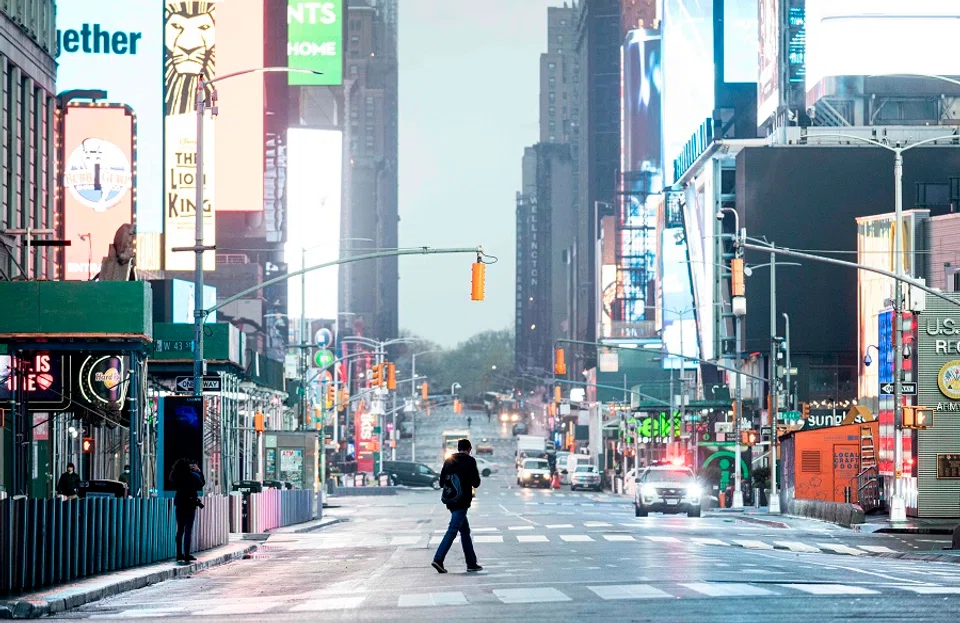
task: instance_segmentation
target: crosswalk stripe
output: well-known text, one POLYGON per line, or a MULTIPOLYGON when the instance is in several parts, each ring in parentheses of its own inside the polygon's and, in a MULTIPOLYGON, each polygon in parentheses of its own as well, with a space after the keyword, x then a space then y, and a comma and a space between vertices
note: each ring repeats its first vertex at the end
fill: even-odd
POLYGON ((819 548, 808 545, 800 542, 792 541, 774 541, 774 547, 778 549, 786 549, 795 552, 812 553, 816 553, 820 552, 819 548))
POLYGON ((566 534, 561 534, 560 537, 563 540, 567 542, 592 542, 595 540, 588 535, 566 534))
POLYGON ((291 608, 290 610, 296 612, 309 612, 358 608, 365 598, 365 596, 357 597, 333 597, 309 601, 291 608))
POLYGON ((493 527, 471 527, 471 531, 474 532, 495 532, 499 531, 499 528, 493 527))
POLYGON ((392 538, 390 545, 394 546, 399 545, 413 545, 419 543, 420 537, 418 536, 397 536, 392 538))
POLYGON ((619 534, 602 534, 603 538, 608 541, 632 541, 634 540, 633 536, 629 535, 619 534))
POLYGON ((520 531, 533 530, 534 528, 533 526, 529 525, 522 525, 520 526, 510 526, 508 529, 512 531, 520 531))
POLYGON ((398 607, 414 607, 466 605, 468 602, 465 596, 462 592, 457 591, 455 592, 445 592, 405 595, 399 595, 398 607))
POLYGON ((542 535, 518 535, 517 538, 519 542, 549 542, 549 540, 546 536, 542 535))
POLYGON ((840 554, 844 554, 858 556, 863 555, 863 552, 857 549, 845 545, 825 543, 817 543, 816 545, 822 549, 825 550, 840 554))
POLYGON ((477 543, 503 543, 503 535, 478 535, 473 537, 473 541, 477 543))
POLYGON ((611 527, 612 525, 611 523, 596 521, 588 521, 584 522, 584 527, 611 527))
POLYGON ((574 528, 573 524, 547 524, 545 527, 549 529, 557 529, 574 528))
POLYGON ((876 553, 895 553, 895 550, 889 548, 885 546, 859 545, 859 548, 869 552, 876 553))
POLYGON ((771 550, 775 548, 771 545, 761 541, 751 540, 742 540, 736 539, 732 542, 745 548, 750 549, 767 549, 771 550))
POLYGON ((494 589, 493 592, 504 604, 571 601, 571 598, 555 588, 549 587, 541 587, 539 588, 501 589, 494 589))
POLYGON ((911 591, 920 594, 960 594, 960 587, 952 586, 948 587, 942 586, 910 586, 905 585, 897 587, 902 589, 911 591))
POLYGON ((832 595, 855 594, 863 595, 872 594, 877 594, 878 592, 864 587, 839 584, 781 584, 779 585, 816 595, 832 595))
POLYGON ((631 599, 660 598, 672 598, 672 596, 665 592, 654 587, 644 584, 634 584, 630 585, 618 585, 588 586, 588 589, 595 593, 600 598, 606 600, 631 599))
MULTIPOLYGON (((432 536, 429 541, 427 545, 439 545, 442 541, 443 537, 441 536, 432 536)), ((479 538, 481 537, 475 537, 475 540, 479 538)))
POLYGON ((718 539, 712 538, 705 538, 695 537, 691 539, 694 543, 705 545, 729 546, 729 544, 725 542, 718 539))
POLYGON ((680 541, 676 537, 668 536, 655 536, 649 535, 644 537, 651 541, 658 542, 662 542, 679 543, 680 541))
POLYGON ((761 596, 774 595, 775 593, 764 588, 759 587, 744 583, 717 583, 696 582, 692 583, 684 583, 680 585, 710 597, 730 597, 761 596))

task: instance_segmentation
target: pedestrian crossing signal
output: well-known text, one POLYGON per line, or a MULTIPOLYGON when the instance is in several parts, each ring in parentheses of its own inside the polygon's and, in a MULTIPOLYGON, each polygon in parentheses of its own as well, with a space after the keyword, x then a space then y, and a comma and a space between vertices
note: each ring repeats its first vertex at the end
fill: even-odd
POLYGON ((902 426, 904 429, 925 430, 933 425, 933 411, 926 407, 906 405, 902 407, 903 411, 903 421, 902 426))
POLYGON ((750 446, 754 446, 758 443, 759 437, 757 431, 753 430, 745 430, 741 432, 741 445, 750 446))

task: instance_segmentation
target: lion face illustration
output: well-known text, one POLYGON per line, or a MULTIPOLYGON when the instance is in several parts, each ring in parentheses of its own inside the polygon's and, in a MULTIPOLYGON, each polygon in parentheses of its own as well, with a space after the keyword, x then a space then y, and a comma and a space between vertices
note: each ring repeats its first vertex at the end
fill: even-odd
POLYGON ((200 78, 211 79, 215 74, 215 3, 204 0, 189 0, 176 2, 167 2, 165 8, 164 34, 165 54, 165 102, 167 115, 184 114, 194 109, 195 89, 200 78))

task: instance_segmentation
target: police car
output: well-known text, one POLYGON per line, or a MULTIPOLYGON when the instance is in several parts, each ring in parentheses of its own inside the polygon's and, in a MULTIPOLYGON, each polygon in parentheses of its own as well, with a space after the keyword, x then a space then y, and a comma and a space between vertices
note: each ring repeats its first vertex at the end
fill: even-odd
POLYGON ((702 490, 692 470, 684 466, 670 465, 660 465, 646 468, 636 480, 635 505, 635 517, 646 517, 650 511, 673 514, 685 513, 690 517, 700 517, 702 490))

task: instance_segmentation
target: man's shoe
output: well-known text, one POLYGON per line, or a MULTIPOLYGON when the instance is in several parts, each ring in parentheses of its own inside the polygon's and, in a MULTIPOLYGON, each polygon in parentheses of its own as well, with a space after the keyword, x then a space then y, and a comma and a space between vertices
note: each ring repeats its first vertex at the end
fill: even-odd
POLYGON ((176 561, 178 561, 179 562, 184 561, 184 556, 182 553, 178 553, 176 556, 176 561))
POLYGON ((185 555, 183 559, 186 562, 193 562, 197 561, 197 558, 191 555, 185 555))
POLYGON ((478 572, 483 570, 483 567, 479 565, 477 565, 470 567, 468 565, 467 570, 469 572, 478 572))
POLYGON ((443 574, 447 573, 447 571, 441 562, 435 561, 434 560, 431 564, 432 567, 438 571, 436 572, 443 574))

